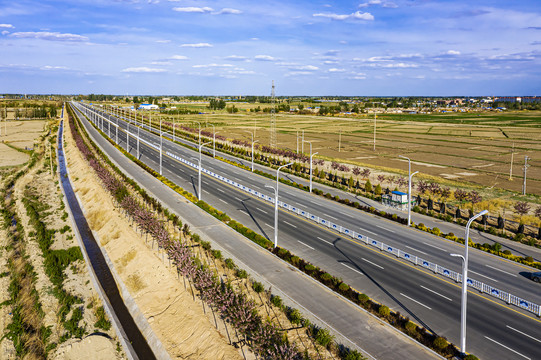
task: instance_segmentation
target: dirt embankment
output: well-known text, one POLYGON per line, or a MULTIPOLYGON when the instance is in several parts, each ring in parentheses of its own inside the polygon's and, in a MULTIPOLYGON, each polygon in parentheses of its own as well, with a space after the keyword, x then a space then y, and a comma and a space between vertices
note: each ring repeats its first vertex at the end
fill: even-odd
MULTIPOLYGON (((77 253, 77 244, 64 208, 63 197, 58 184, 57 175, 50 172, 49 152, 44 150, 43 144, 49 144, 48 137, 38 144, 41 159, 35 165, 16 181, 10 192, 11 201, 22 230, 20 235, 24 245, 25 263, 32 267, 33 276, 32 287, 36 290, 40 311, 36 307, 35 312, 43 334, 50 333, 45 339, 41 339, 48 352, 47 357, 53 359, 121 359, 125 358, 117 346, 117 340, 114 331, 97 327, 97 321, 104 316, 100 310, 101 302, 91 283, 84 260, 71 261, 59 276, 64 277, 56 286, 49 277, 54 261, 47 264, 43 251, 49 251, 49 260, 66 252, 77 253), (29 212, 29 203, 36 212, 32 215, 39 220, 44 227, 38 232, 29 212), (39 240, 44 238, 37 233, 50 236, 51 244, 44 250, 40 245, 39 240), (69 299, 76 299, 72 304, 69 299)), ((12 246, 4 228, 0 232, 0 246, 2 250, 0 258, 0 302, 10 299, 9 290, 11 275, 9 271, 7 255, 8 246, 12 246)), ((13 320, 13 305, 0 307, 0 331, 4 336, 13 320)), ((17 357, 13 341, 4 337, 0 343, 0 359, 11 359, 17 357)), ((2 176, 3 187, 7 176, 2 176)), ((27 141, 34 142, 29 134, 27 141)), ((3 174, 7 175, 8 170, 3 170, 3 174)), ((53 163, 55 158, 53 149, 53 163)))
POLYGON ((217 330, 211 317, 214 315, 181 284, 175 271, 158 256, 132 228, 129 223, 115 208, 110 196, 104 190, 93 172, 76 148, 68 126, 65 126, 66 136, 65 152, 74 189, 83 205, 89 224, 113 263, 116 270, 156 335, 172 358, 193 359, 242 359, 240 350, 229 344, 228 337, 217 330))

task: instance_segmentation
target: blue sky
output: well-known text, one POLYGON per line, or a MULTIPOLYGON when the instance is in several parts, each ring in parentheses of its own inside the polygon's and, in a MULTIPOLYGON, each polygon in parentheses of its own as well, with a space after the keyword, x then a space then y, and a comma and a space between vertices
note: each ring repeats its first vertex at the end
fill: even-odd
POLYGON ((288 1, 278 0, 256 1, 230 0, 74 0, 68 1, 0 0, 0 93, 75 93, 142 94, 269 95, 273 79, 276 84, 276 95, 355 95, 364 96, 541 95, 541 1, 537 0, 431 0, 370 0, 352 1, 306 0, 288 1))

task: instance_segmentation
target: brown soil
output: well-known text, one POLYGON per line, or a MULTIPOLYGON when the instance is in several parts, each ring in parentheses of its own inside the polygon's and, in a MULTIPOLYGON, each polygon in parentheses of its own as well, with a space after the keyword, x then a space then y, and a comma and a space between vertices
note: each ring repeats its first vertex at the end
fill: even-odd
POLYGON ((28 155, 15 149, 9 147, 4 143, 8 143, 13 146, 20 149, 33 148, 34 142, 43 132, 44 127, 47 121, 43 120, 28 120, 24 121, 7 121, 7 136, 5 130, 6 122, 0 122, 1 131, 0 132, 0 167, 21 165, 29 159, 28 155))

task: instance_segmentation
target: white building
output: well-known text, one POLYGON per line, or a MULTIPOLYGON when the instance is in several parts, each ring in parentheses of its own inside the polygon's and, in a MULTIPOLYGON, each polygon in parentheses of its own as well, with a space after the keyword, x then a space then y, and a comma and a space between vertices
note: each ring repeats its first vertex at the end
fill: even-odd
POLYGON ((152 104, 140 104, 138 110, 156 110, 160 108, 156 105, 152 104))

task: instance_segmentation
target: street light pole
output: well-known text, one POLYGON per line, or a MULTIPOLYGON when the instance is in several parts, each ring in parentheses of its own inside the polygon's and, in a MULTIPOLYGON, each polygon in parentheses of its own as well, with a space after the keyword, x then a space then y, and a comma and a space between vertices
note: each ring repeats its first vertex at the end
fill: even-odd
POLYGON ((252 135, 252 142, 251 159, 251 170, 253 173, 254 169, 254 146, 255 142, 260 142, 257 140, 254 141, 254 134, 250 134, 252 135))
POLYGON ((212 123, 211 125, 213 128, 213 156, 215 159, 216 147, 216 136, 215 127, 212 123))
POLYGON ((462 353, 465 354, 466 352, 466 326, 467 304, 468 262, 469 236, 469 229, 473 221, 478 218, 488 213, 488 210, 484 210, 470 218, 466 225, 465 234, 465 251, 464 256, 457 254, 449 254, 452 256, 461 258, 463 262, 462 282, 461 297, 461 317, 460 348, 462 353))
POLYGON ((310 141, 302 141, 309 143, 310 147, 310 174, 309 189, 309 193, 312 193, 312 177, 313 161, 312 157, 319 153, 317 152, 313 154, 312 153, 312 142, 310 141))
POLYGON ((201 184, 201 171, 202 165, 201 167, 202 157, 202 146, 203 148, 206 144, 207 145, 211 143, 210 142, 206 143, 199 145, 199 159, 195 159, 198 160, 198 200, 201 200, 201 191, 202 193, 201 184))
POLYGON ((400 155, 398 157, 403 158, 408 160, 408 219, 407 226, 409 227, 411 223, 411 190, 412 178, 416 173, 417 175, 418 171, 414 172, 415 173, 411 174, 411 162, 410 158, 400 155))
POLYGON ((275 209, 274 234, 274 248, 276 248, 278 243, 278 194, 279 186, 278 188, 279 182, 279 172, 283 167, 292 165, 294 163, 292 162, 278 167, 276 174, 276 188, 271 187, 273 186, 266 185, 264 186, 273 189, 275 192, 275 209))

